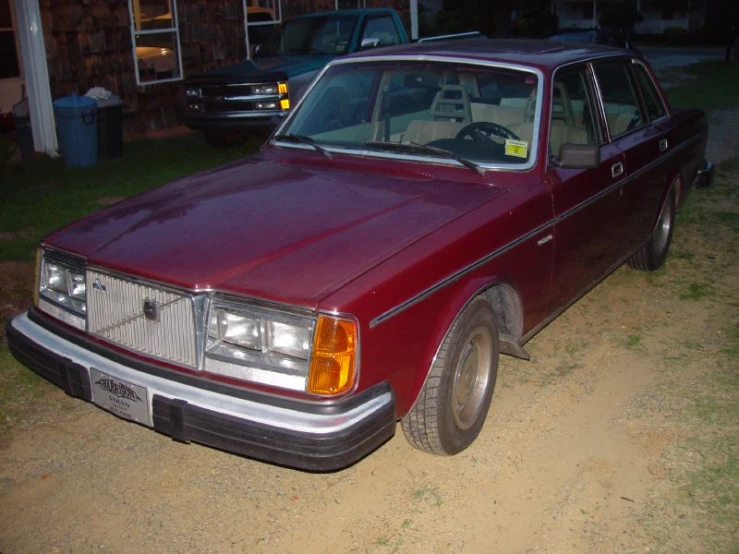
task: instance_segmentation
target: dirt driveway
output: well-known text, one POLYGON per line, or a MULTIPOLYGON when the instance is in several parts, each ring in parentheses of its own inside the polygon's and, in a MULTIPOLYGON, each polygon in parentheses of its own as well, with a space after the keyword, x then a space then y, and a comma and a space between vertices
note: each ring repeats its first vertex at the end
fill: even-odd
POLYGON ((432 457, 411 449, 400 432, 377 452, 347 470, 331 474, 309 474, 244 459, 196 445, 183 445, 69 397, 49 384, 24 421, 16 422, 0 448, 0 553, 209 553, 414 553, 729 552, 739 542, 731 522, 717 518, 710 504, 721 492, 693 486, 695 476, 712 462, 704 454, 726 435, 736 437, 738 421, 726 421, 727 406, 737 406, 737 390, 722 383, 736 370, 739 276, 737 194, 739 170, 725 170, 723 181, 709 193, 697 192, 681 216, 667 267, 649 275, 622 268, 530 341, 531 363, 503 357, 493 406, 480 438, 469 450, 454 458, 432 457))

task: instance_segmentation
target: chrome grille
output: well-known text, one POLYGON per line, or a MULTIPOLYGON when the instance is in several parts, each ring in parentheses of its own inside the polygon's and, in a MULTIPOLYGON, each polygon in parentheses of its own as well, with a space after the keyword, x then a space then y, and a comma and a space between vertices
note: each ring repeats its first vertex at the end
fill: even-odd
POLYGON ((86 276, 87 294, 87 320, 90 333, 132 350, 193 368, 197 367, 196 340, 192 297, 145 284, 135 282, 88 269, 86 276), (154 321, 144 315, 144 304, 147 300, 157 304, 157 317, 154 321))

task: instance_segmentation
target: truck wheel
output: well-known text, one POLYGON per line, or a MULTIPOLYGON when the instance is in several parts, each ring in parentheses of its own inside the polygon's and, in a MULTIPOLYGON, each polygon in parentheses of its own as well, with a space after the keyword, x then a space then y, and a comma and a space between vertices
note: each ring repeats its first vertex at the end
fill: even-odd
POLYGON ((477 437, 487 416, 497 375, 499 348, 498 330, 495 315, 486 300, 479 298, 472 301, 456 319, 441 346, 425 383, 412 409, 401 421, 404 434, 411 445, 423 451, 439 455, 453 455, 467 448, 477 437))
POLYGON ((661 211, 657 224, 647 242, 635 252, 627 262, 630 267, 637 270, 648 271, 654 271, 663 265, 669 249, 673 232, 676 207, 675 193, 671 189, 661 211))

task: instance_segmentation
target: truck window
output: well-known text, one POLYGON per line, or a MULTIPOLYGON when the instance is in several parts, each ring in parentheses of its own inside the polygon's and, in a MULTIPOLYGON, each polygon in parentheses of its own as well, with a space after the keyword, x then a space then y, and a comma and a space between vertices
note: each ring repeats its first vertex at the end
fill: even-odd
POLYGON ((367 19, 360 41, 364 39, 376 39, 380 42, 376 46, 388 46, 400 44, 401 40, 393 19, 391 16, 381 16, 367 19))

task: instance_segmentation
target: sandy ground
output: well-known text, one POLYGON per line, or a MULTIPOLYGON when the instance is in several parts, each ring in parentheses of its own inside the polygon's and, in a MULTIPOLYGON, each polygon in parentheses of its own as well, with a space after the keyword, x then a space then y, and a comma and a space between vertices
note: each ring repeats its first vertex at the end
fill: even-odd
POLYGON ((623 267, 529 342, 530 363, 503 357, 492 409, 478 442, 460 455, 448 459, 426 455, 408 446, 401 432, 373 454, 347 470, 330 474, 311 474, 268 465, 196 445, 183 445, 74 399, 49 385, 41 407, 6 435, 0 451, 0 553, 142 553, 155 552, 242 553, 560 553, 675 552, 674 544, 690 545, 690 534, 672 533, 669 522, 685 517, 675 497, 672 473, 679 469, 675 448, 681 443, 681 405, 674 393, 699 382, 718 363, 726 325, 736 325, 739 265, 716 241, 680 230, 679 222, 667 268, 649 276, 623 267), (698 299, 684 297, 691 283, 713 274, 712 295, 698 299))

